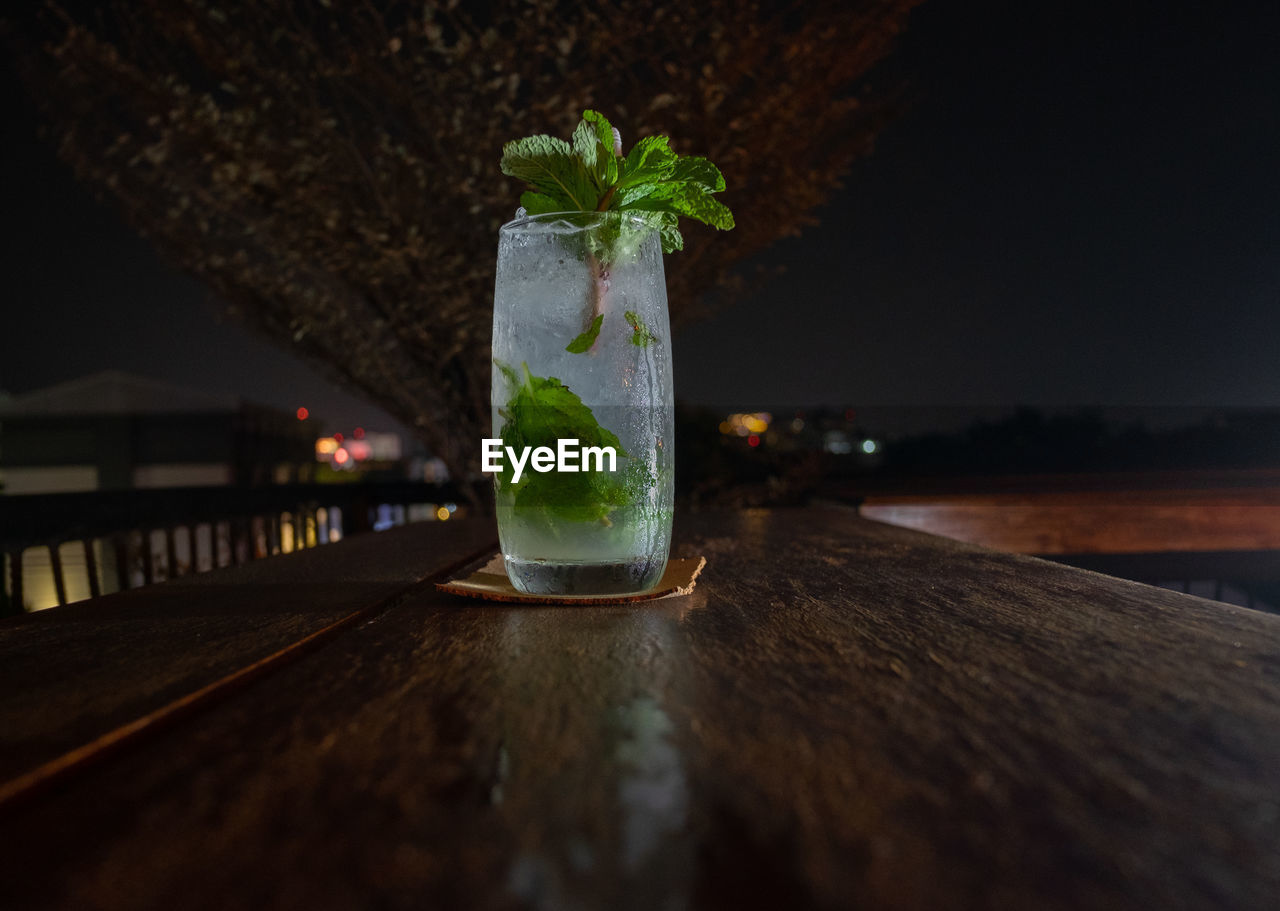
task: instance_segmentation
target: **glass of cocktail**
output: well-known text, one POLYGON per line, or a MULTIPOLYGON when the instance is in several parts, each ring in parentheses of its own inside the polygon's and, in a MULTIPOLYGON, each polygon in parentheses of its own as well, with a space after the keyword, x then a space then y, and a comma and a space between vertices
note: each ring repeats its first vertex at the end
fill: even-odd
POLYGON ((505 145, 501 170, 527 183, 517 218, 500 229, 494 307, 492 394, 493 436, 485 441, 485 471, 493 471, 500 542, 509 579, 520 592, 555 595, 606 595, 644 592, 660 581, 669 555, 673 508, 673 397, 671 349, 663 255, 683 247, 677 218, 690 217, 725 230, 734 226, 730 211, 711 196, 725 188, 722 174, 707 159, 675 155, 664 136, 644 137, 623 157, 620 136, 602 115, 587 110, 570 142, 539 134, 505 145))
POLYGON ((645 591, 660 580, 668 558, 673 504, 673 395, 669 321, 658 224, 643 213, 571 212, 520 217, 500 229, 494 308, 493 355, 493 438, 502 442, 503 469, 494 475, 499 532, 508 575, 516 589, 530 593, 607 594, 645 591))

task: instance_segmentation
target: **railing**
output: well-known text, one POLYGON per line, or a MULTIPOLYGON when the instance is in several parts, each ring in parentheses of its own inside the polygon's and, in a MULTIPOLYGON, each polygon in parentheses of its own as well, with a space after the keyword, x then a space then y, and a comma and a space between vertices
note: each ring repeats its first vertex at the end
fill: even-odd
POLYGON ((217 487, 146 489, 0 497, 0 550, 8 567, 0 589, 0 613, 15 614, 56 601, 58 605, 183 575, 335 541, 347 536, 412 521, 448 519, 465 494, 457 485, 394 482, 373 484, 293 485, 246 488, 217 487), (33 581, 53 592, 39 604, 29 597, 33 581), (78 582, 79 591, 69 591, 69 581, 78 582), (69 574, 70 564, 84 573, 69 574))

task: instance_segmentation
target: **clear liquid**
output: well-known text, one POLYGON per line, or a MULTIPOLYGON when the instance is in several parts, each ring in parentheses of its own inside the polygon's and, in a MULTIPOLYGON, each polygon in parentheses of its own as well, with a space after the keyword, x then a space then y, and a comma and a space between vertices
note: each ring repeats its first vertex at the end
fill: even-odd
POLYGON ((566 521, 538 509, 517 509, 499 500, 498 515, 500 540, 510 580, 517 590, 535 594, 611 594, 644 592, 659 583, 669 555, 672 514, 669 502, 660 505, 650 502, 614 510, 606 523, 566 521))
MULTIPOLYGON (((604 321, 589 353, 567 352, 565 347, 589 325, 598 294, 590 262, 582 253, 581 238, 557 229, 532 227, 526 232, 500 234, 494 313, 493 358, 518 372, 525 366, 534 377, 555 377, 590 409, 598 425, 616 435, 627 457, 619 459, 618 471, 643 466, 651 482, 627 487, 626 502, 612 504, 606 515, 571 519, 572 510, 517 507, 513 492, 496 487, 499 536, 510 580, 518 590, 540 594, 613 594, 645 591, 659 582, 669 553, 673 500, 672 448, 674 431, 670 335, 661 251, 656 235, 608 268, 608 293, 602 298, 604 321), (633 314, 654 337, 652 344, 636 345, 627 313, 633 314)), ((506 411, 517 389, 495 364, 493 375, 493 436, 498 438, 510 418, 506 411)), ((572 500, 569 506, 590 505, 572 500)))
POLYGON ((514 587, 523 592, 531 594, 568 595, 605 595, 642 593, 651 589, 660 581, 666 566, 667 554, 661 552, 623 562, 603 563, 580 563, 564 561, 534 561, 505 557, 506 571, 514 587))

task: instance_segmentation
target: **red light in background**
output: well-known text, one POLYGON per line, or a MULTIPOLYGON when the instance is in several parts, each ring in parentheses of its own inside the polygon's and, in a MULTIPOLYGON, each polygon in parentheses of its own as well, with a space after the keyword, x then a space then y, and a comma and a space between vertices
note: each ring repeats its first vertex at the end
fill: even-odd
POLYGON ((855 416, 855 410, 851 408, 845 411, 845 421, 852 421, 855 416))
POLYGON ((334 455, 334 460, 337 464, 341 465, 347 462, 350 457, 346 449, 339 448, 334 455))
POLYGON ((296 412, 296 416, 299 421, 305 421, 309 415, 309 410, 305 407, 299 407, 296 412))
POLYGON ((753 434, 747 437, 748 446, 754 447, 758 447, 760 444, 760 438, 757 434, 753 434))
POLYGON ((365 435, 365 430, 361 427, 356 427, 353 432, 354 439, 358 440, 362 440, 365 435))
POLYGON ((340 445, 344 441, 344 437, 342 433, 336 433, 332 436, 340 445))

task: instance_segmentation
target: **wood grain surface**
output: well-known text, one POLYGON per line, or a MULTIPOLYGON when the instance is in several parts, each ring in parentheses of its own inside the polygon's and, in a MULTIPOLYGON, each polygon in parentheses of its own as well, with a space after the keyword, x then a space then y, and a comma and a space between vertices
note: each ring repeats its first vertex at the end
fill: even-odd
POLYGON ((868 521, 840 507, 680 518, 677 553, 709 558, 696 591, 686 599, 593 609, 477 604, 423 588, 251 686, 0 816, 0 907, 148 908, 1192 908, 1273 909, 1280 885, 1280 618, 868 521))
POLYGON ((484 524, 427 523, 418 527, 356 537, 339 546, 329 545, 67 606, 0 621, 0 781, 10 779, 270 655, 365 608, 379 604, 453 562, 485 546, 496 534, 484 524))
POLYGON ((1053 491, 996 493, 867 495, 863 500, 860 512, 868 518, 1013 552, 1044 554, 1186 552, 1265 550, 1280 549, 1280 487, 1164 490, 1053 491))

